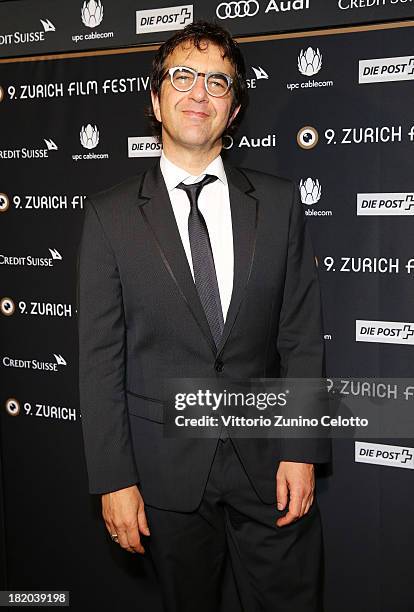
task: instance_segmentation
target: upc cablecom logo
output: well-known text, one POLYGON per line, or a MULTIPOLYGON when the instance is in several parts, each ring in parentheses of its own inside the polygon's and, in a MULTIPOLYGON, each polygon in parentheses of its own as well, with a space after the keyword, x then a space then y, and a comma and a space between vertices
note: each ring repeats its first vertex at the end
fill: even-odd
POLYGON ((310 45, 306 50, 302 49, 298 57, 298 69, 301 74, 305 76, 313 76, 319 72, 322 66, 322 55, 319 49, 314 50, 310 45))
POLYGON ((410 322, 396 322, 382 321, 356 320, 356 341, 363 342, 389 343, 398 344, 414 345, 414 323, 410 322))
POLYGON ((96 27, 100 25, 103 19, 103 6, 100 0, 85 0, 82 6, 81 13, 81 17, 83 24, 87 27, 92 28, 96 27))
POLYGON ((82 30, 72 35, 72 41, 76 43, 92 40, 107 38, 114 38, 114 31, 103 31, 98 27, 102 25, 104 18, 104 6, 102 0, 83 0, 80 9, 80 16, 83 26, 82 30))
POLYGON ((299 187, 301 198, 302 204, 312 205, 316 203, 320 200, 321 196, 321 191, 322 189, 319 180, 308 177, 307 179, 301 179, 299 183, 299 187))

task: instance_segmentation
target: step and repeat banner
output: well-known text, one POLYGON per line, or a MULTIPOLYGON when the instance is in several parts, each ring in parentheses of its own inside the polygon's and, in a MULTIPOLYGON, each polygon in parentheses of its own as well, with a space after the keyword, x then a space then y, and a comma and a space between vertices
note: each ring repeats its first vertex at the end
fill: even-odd
POLYGON ((122 0, 116 3, 109 0, 79 0, 68 2, 19 0, 0 3, 0 56, 9 57, 52 52, 115 48, 161 42, 170 36, 171 31, 179 29, 196 19, 216 20, 227 28, 234 36, 293 31, 353 24, 363 24, 383 21, 412 19, 414 12, 412 0, 199 0, 193 4, 173 4, 168 0, 122 0))
MULTIPOLYGON (((156 163, 161 145, 152 137, 144 112, 150 102, 149 73, 154 50, 142 48, 123 53, 32 61, 0 62, 0 317, 3 336, 0 351, 1 379, 1 457, 3 476, 7 582, 2 588, 70 590, 70 607, 94 605, 104 609, 162 610, 148 559, 130 555, 111 542, 101 516, 100 497, 89 495, 78 401, 77 358, 76 263, 85 198, 156 163)), ((402 27, 276 38, 242 44, 248 70, 249 106, 237 134, 225 138, 223 155, 234 163, 296 180, 314 244, 322 290, 328 376, 342 378, 344 394, 394 399, 399 391, 393 384, 375 383, 376 377, 405 378, 413 374, 414 316, 413 176, 414 124, 412 105, 414 70, 413 41, 414 25, 402 27), (365 385, 351 384, 352 377, 369 377, 365 385)), ((412 582, 412 548, 414 541, 411 494, 414 465, 414 443, 407 433, 407 439, 335 440, 332 472, 319 474, 318 484, 325 539, 326 611, 407 612, 414 609, 412 582)), ((122 33, 123 41, 136 43, 133 7, 129 33, 122 10, 107 1, 99 30, 86 29, 66 5, 66 30, 51 31, 47 48, 68 48, 63 33, 102 31, 105 26, 122 33)), ((281 17, 283 4, 293 27, 307 10, 310 24, 322 19, 322 3, 299 10, 299 2, 272 2, 277 9, 252 16, 250 27, 264 31, 281 17)), ((348 16, 402 16, 409 3, 375 2, 353 2, 348 16)), ((21 31, 30 31, 33 12, 28 2, 15 2, 21 13, 21 31)), ((345 17, 335 2, 331 4, 328 24, 345 17)), ((41 19, 59 25, 54 3, 41 19)), ((4 46, 2 32, 0 54, 19 54, 19 47, 4 46)), ((224 13, 240 34, 244 24, 224 13)), ((33 41, 27 48, 42 50, 42 40, 33 41)), ((74 48, 88 47, 84 39, 74 48)))

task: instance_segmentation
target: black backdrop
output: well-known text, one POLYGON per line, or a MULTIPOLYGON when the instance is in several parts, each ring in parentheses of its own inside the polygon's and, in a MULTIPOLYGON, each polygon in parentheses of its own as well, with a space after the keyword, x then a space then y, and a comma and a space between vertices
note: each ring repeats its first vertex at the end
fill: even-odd
POLYGON ((413 19, 413 8, 411 0, 257 0, 230 2, 199 0, 194 3, 173 3, 169 0, 121 0, 115 3, 108 0, 76 0, 68 2, 22 0, 12 3, 6 0, 0 3, 0 55, 4 57, 20 56, 49 52, 115 48, 132 45, 140 45, 160 42, 167 38, 176 25, 182 28, 194 18, 216 19, 236 36, 305 30, 335 26, 413 19))
MULTIPOLYGON (((1 326, 1 458, 5 539, 2 589, 69 589, 72 608, 93 604, 103 608, 158 610, 159 603, 148 561, 125 553, 109 540, 101 517, 99 498, 88 494, 77 395, 77 348, 75 298, 75 263, 85 195, 104 188, 154 163, 154 156, 129 157, 138 144, 154 153, 142 109, 149 102, 148 77, 153 49, 140 48, 114 54, 0 63, 0 120, 1 326), (99 142, 89 150, 79 132, 89 124, 99 132, 99 142), (41 85, 33 97, 33 84, 41 85)), ((248 68, 250 105, 238 133, 225 152, 232 162, 293 178, 299 184, 318 259, 323 298, 328 375, 339 377, 408 377, 412 375, 413 273, 407 264, 414 257, 411 224, 413 126, 411 64, 413 26, 407 23, 384 29, 374 26, 315 35, 305 34, 246 41, 242 46, 248 68), (372 82, 359 83, 360 59, 394 66, 383 72, 395 80, 372 77, 372 82), (359 320, 366 326, 400 329, 396 344, 378 333, 366 343, 355 338, 359 320), (371 208, 369 214, 357 214, 357 193, 365 200, 404 199, 398 208, 371 208), (298 134, 304 127, 309 139, 317 133, 318 143, 310 148, 298 145, 298 134), (382 141, 375 142, 376 128, 382 128, 382 141)), ((411 552, 414 539, 412 477, 414 462, 361 463, 354 440, 335 441, 332 474, 322 474, 318 481, 326 549, 326 612, 355 610, 408 612, 414 609, 411 552)), ((384 443, 413 450, 412 440, 376 440, 379 449, 384 443)))

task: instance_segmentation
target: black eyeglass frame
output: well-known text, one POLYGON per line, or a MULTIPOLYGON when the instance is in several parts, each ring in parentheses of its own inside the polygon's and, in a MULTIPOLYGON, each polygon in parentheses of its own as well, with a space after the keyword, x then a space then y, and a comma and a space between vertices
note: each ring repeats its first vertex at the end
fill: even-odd
POLYGON ((184 92, 190 91, 194 86, 197 80, 198 76, 204 76, 204 85, 206 92, 210 95, 214 97, 223 97, 229 92, 232 87, 233 83, 233 78, 227 74, 219 71, 210 71, 206 73, 200 72, 194 69, 187 66, 174 66, 165 71, 165 72, 161 78, 161 82, 169 73, 170 77, 170 81, 172 85, 177 91, 184 92), (180 69, 185 69, 191 72, 195 77, 193 82, 188 89, 177 89, 173 82, 173 73, 180 69), (208 78, 213 75, 219 75, 224 77, 227 81, 228 85, 227 89, 224 93, 219 95, 213 94, 208 90, 207 85, 208 78))

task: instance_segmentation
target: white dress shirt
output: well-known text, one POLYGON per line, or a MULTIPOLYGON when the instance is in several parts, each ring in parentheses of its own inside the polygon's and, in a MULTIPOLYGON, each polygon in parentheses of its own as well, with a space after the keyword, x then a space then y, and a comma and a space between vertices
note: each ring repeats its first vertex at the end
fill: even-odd
POLYGON ((160 162, 160 166, 170 198, 178 228, 193 278, 194 274, 188 230, 188 218, 191 206, 186 192, 175 187, 181 182, 188 184, 198 182, 207 174, 213 174, 219 179, 204 186, 198 200, 198 206, 205 220, 209 234, 212 249, 224 319, 225 322, 232 294, 234 258, 233 249, 233 238, 230 203, 227 179, 220 154, 209 164, 199 176, 195 176, 171 162, 162 151, 160 162))

